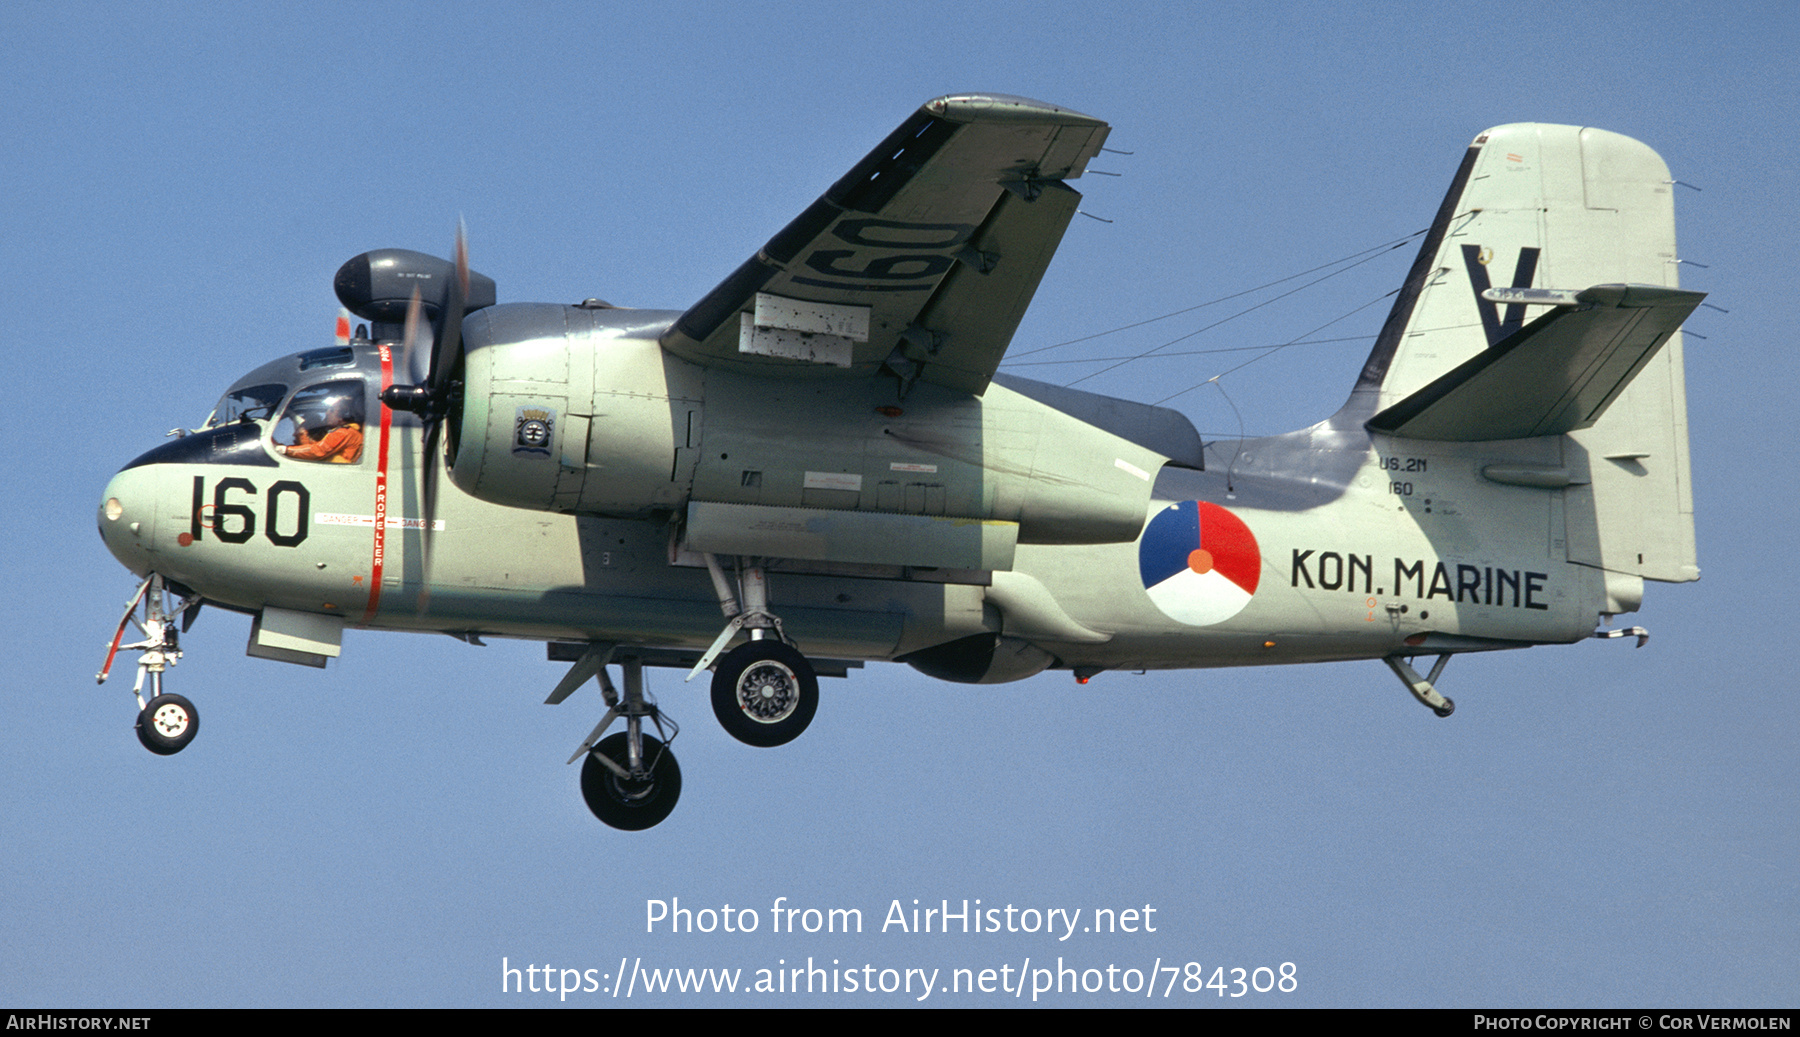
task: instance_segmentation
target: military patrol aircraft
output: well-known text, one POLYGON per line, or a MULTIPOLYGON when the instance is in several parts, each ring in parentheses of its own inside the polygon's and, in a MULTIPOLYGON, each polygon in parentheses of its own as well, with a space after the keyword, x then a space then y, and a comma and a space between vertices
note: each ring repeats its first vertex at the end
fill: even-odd
POLYGON ((202 603, 251 615, 249 655, 318 667, 338 653, 345 626, 540 640, 571 666, 549 703, 597 679, 608 711, 576 751, 585 801, 607 825, 642 830, 666 818, 681 791, 670 721, 644 693, 645 665, 711 672, 711 704, 727 732, 753 746, 778 746, 803 733, 818 706, 818 677, 889 659, 947 681, 993 683, 1060 668, 1084 683, 1104 671, 1379 660, 1440 717, 1454 708, 1435 686, 1453 654, 1622 635, 1610 618, 1639 608, 1645 580, 1696 580, 1680 325, 1703 296, 1677 288, 1670 175, 1649 147, 1600 129, 1518 124, 1488 130, 1471 143, 1347 403, 1324 422, 1283 436, 1206 443, 1178 412, 995 373, 1080 197, 1071 187, 1109 134, 1105 122, 1034 100, 974 93, 930 100, 756 254, 686 311, 497 302, 494 282, 469 270, 460 236, 453 261, 390 248, 356 256, 336 274, 336 295, 367 326, 255 370, 229 387, 204 425, 136 458, 105 489, 98 522, 108 549, 143 580, 109 651, 138 650, 138 734, 153 753, 178 753, 199 728, 193 704, 161 686, 202 603))

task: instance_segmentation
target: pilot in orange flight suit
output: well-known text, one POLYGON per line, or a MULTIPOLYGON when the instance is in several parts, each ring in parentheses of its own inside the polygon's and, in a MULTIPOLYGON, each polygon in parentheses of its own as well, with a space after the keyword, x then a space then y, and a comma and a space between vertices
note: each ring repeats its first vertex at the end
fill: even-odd
MULTIPOLYGON (((362 426, 355 422, 342 422, 315 440, 303 426, 296 428, 296 443, 291 446, 276 445, 275 450, 290 458, 348 464, 354 463, 359 459, 363 444, 362 426)), ((328 420, 341 421, 341 405, 333 406, 328 420)))

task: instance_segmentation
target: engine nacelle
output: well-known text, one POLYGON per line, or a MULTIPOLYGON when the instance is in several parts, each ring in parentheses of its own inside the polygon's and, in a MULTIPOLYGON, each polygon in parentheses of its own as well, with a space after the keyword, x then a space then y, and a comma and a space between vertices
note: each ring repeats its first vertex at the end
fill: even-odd
POLYGON ((454 430, 453 481, 472 496, 513 507, 631 517, 679 507, 688 495, 698 434, 701 370, 660 350, 656 337, 676 314, 658 311, 598 309, 550 304, 506 304, 472 314, 464 321, 463 404, 454 430))
POLYGON ((507 304, 472 313, 464 322, 463 402, 452 418, 452 479, 472 496, 508 506, 629 518, 675 511, 687 520, 692 549, 714 553, 954 569, 1010 569, 1014 544, 1129 543, 1142 529, 1154 474, 1165 455, 997 383, 981 397, 938 386, 918 384, 901 400, 888 379, 792 377, 778 368, 768 377, 696 365, 662 350, 658 339, 678 313, 540 304, 507 304))

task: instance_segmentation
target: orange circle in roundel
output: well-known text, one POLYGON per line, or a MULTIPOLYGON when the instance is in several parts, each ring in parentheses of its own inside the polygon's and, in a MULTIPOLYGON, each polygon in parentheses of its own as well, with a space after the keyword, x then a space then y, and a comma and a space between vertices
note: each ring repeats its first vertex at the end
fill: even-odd
POLYGON ((1196 549, 1188 555, 1188 567, 1196 573, 1205 574, 1213 569, 1213 555, 1205 549, 1196 549))

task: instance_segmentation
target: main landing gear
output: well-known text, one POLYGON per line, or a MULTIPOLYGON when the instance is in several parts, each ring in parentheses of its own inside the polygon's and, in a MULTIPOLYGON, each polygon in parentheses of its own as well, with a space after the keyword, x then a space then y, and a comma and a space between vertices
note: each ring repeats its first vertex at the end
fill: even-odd
MULTIPOLYGON (((670 746, 679 729, 644 693, 645 664, 670 665, 676 658, 685 666, 692 654, 591 641, 547 700, 558 704, 591 679, 597 680, 609 710, 567 762, 584 759, 580 785, 587 807, 605 824, 623 830, 643 830, 662 822, 674 808, 681 790, 681 773, 670 746), (617 662, 623 670, 623 695, 612 683, 606 667, 617 662), (607 730, 620 718, 626 729, 607 736, 607 730), (645 731, 646 722, 655 729, 655 736, 645 731)), ((780 620, 768 611, 765 574, 757 559, 745 560, 738 578, 745 607, 740 606, 716 557, 706 558, 728 625, 688 673, 689 680, 717 662, 710 687, 714 712, 725 730, 743 743, 765 747, 785 744, 800 735, 814 718, 819 700, 816 668, 782 635, 780 620), (750 640, 720 655, 738 631, 747 631, 750 640)))
POLYGON ((199 606, 199 595, 189 593, 171 608, 166 599, 168 590, 162 577, 154 572, 139 585, 120 622, 101 670, 97 674, 97 684, 106 682, 120 650, 140 651, 133 693, 140 708, 135 727, 140 743, 154 754, 166 756, 180 752, 196 737, 200 718, 192 703, 181 695, 163 693, 163 672, 181 658, 176 622, 177 617, 185 617, 182 629, 189 625, 199 606), (145 638, 129 645, 122 642, 127 628, 135 625, 145 638), (149 687, 150 700, 145 699, 146 683, 149 687), (140 604, 144 613, 142 619, 137 618, 140 604))
POLYGON ((791 741, 806 729, 816 712, 818 697, 817 677, 805 658, 795 649, 779 640, 765 639, 743 643, 720 659, 711 682, 711 700, 715 715, 726 731, 741 742, 758 747, 775 747, 791 741))
POLYGON ((769 611, 766 572, 756 559, 742 560, 738 579, 743 605, 739 604, 715 555, 707 554, 706 563, 728 624, 687 676, 690 681, 718 659, 711 685, 711 700, 716 717, 727 732, 746 744, 762 747, 780 746, 794 740, 809 727, 818 707, 817 673, 803 655, 786 640, 779 618, 769 611), (742 629, 752 639, 720 657, 721 650, 742 629))
POLYGON ((599 820, 616 829, 635 831, 653 827, 669 816, 679 797, 682 782, 679 767, 670 746, 680 727, 662 715, 655 703, 645 700, 642 659, 634 655, 622 655, 617 659, 623 671, 625 690, 623 700, 604 669, 615 653, 610 646, 593 645, 550 698, 554 703, 592 675, 597 678, 609 710, 568 762, 585 757, 580 785, 586 804, 599 820), (601 739, 607 728, 622 717, 627 729, 601 739), (661 738, 648 735, 643 729, 647 719, 661 738))

